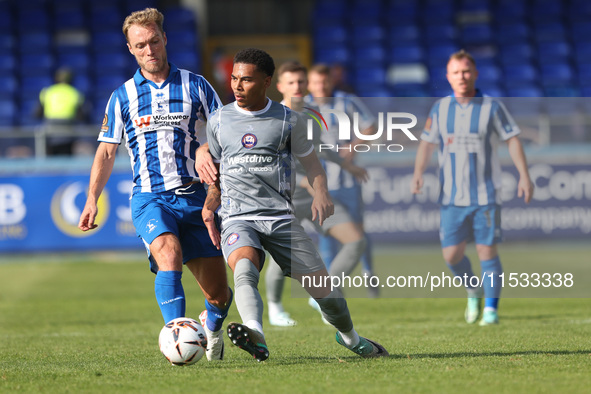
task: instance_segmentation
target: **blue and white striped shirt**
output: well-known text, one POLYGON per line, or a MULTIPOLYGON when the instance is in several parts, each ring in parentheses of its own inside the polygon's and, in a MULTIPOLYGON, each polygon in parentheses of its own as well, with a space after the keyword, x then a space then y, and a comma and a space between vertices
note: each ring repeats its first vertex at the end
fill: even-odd
POLYGON ((439 145, 438 155, 440 171, 439 175, 441 188, 439 202, 443 205, 468 206, 479 206, 493 204, 500 204, 501 168, 497 153, 499 139, 505 141, 519 134, 520 130, 502 103, 477 91, 477 95, 466 104, 460 104, 452 95, 437 101, 432 108, 420 139, 439 145))
POLYGON ((110 143, 120 143, 124 135, 133 171, 134 193, 167 191, 199 179, 194 167, 196 150, 206 139, 205 125, 209 115, 222 106, 220 99, 206 79, 198 75, 171 64, 169 77, 160 85, 144 78, 138 69, 133 78, 127 81, 113 92, 107 105, 104 119, 98 141, 110 143))

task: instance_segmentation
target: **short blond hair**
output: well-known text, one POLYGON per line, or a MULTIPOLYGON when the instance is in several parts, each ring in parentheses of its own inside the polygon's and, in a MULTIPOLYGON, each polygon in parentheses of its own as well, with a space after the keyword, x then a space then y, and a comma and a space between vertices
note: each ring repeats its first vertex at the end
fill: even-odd
POLYGON ((128 42, 128 32, 132 25, 137 25, 147 27, 152 24, 156 24, 161 33, 165 34, 163 28, 164 15, 155 8, 146 8, 146 9, 134 12, 127 16, 123 24, 122 30, 128 42))
POLYGON ((461 49, 450 56, 448 60, 447 65, 453 60, 457 60, 468 59, 476 68, 476 63, 472 55, 464 50, 465 49, 461 49))

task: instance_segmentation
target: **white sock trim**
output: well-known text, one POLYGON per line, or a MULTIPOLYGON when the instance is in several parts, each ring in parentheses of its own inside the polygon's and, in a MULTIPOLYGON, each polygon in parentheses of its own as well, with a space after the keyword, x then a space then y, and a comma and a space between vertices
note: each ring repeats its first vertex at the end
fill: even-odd
POLYGON ((359 343, 360 339, 358 334, 354 328, 350 331, 345 333, 346 332, 341 332, 339 331, 344 342, 346 346, 350 348, 355 346, 359 343))

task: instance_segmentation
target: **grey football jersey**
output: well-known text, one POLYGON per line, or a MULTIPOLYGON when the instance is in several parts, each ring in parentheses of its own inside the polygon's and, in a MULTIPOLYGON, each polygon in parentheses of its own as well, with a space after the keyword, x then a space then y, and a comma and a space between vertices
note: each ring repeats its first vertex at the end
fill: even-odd
POLYGON ((293 156, 305 156, 313 152, 313 143, 307 140, 306 131, 306 123, 299 114, 280 104, 269 99, 267 106, 259 111, 248 111, 241 109, 235 102, 218 109, 207 122, 207 134, 211 155, 220 162, 221 207, 219 213, 223 221, 238 218, 245 220, 273 220, 293 217, 293 208, 291 204, 293 156))

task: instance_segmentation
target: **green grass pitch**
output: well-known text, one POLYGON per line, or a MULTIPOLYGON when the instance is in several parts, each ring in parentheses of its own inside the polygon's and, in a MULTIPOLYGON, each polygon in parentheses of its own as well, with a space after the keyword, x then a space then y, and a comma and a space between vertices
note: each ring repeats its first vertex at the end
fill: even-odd
MULTIPOLYGON (((358 332, 383 344, 391 354, 390 358, 368 360, 359 358, 337 344, 334 339, 334 329, 323 324, 318 314, 309 307, 305 299, 293 298, 286 287, 285 307, 300 324, 293 328, 265 327, 271 358, 263 363, 257 363, 244 352, 230 345, 226 337, 226 359, 219 363, 209 363, 204 359, 190 367, 171 367, 158 350, 157 337, 163 323, 153 295, 153 278, 142 255, 119 257, 115 254, 106 257, 30 258, 0 258, 0 393, 140 393, 210 392, 215 393, 288 393, 357 393, 412 392, 435 393, 468 392, 573 392, 588 392, 591 385, 591 303, 589 298, 506 298, 501 301, 500 325, 491 327, 468 326, 463 320, 464 298, 351 298, 349 305, 358 332)), ((572 262, 578 278, 589 277, 591 247, 583 245, 563 246, 537 245, 502 245, 501 254, 506 272, 523 263, 533 271, 572 262)), ((377 272, 388 273, 401 264, 431 264, 440 271, 445 270, 437 247, 416 249, 407 248, 376 252, 377 272)), ((203 298, 187 270, 184 277, 188 315, 195 318, 203 308, 203 298)), ((233 306, 227 321, 239 320, 237 309, 233 306)))

